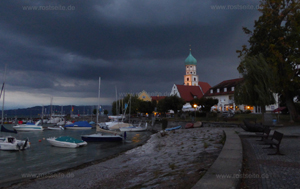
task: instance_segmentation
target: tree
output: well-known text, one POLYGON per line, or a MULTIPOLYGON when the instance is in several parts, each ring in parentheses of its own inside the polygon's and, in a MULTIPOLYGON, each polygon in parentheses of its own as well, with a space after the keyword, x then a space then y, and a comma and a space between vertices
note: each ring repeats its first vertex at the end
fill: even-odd
POLYGON ((167 112, 169 110, 173 110, 175 115, 177 113, 179 109, 180 111, 185 103, 185 101, 181 98, 175 95, 171 95, 173 96, 169 96, 163 99, 158 102, 157 108, 159 112, 167 112))
MULTIPOLYGON (((300 5, 299 0, 262 0, 260 4, 261 9, 259 10, 262 14, 256 22, 255 20, 254 30, 252 31, 246 28, 243 28, 244 32, 250 36, 249 40, 250 48, 248 48, 244 45, 241 50, 236 51, 238 52, 240 57, 250 56, 251 57, 259 55, 261 53, 270 67, 273 73, 276 77, 273 81, 274 84, 270 90, 283 96, 285 100, 291 116, 291 120, 295 120, 298 115, 296 111, 293 99, 296 91, 300 86, 299 70, 298 67, 300 63, 300 47, 299 43, 300 39, 300 5)), ((240 70, 244 70, 244 64, 241 62, 238 69, 240 70)))
POLYGON ((274 93, 270 90, 275 87, 273 86, 275 78, 271 68, 267 63, 264 58, 262 54, 256 56, 246 56, 241 63, 241 65, 238 70, 242 74, 244 79, 240 84, 236 86, 234 97, 236 104, 246 104, 252 106, 260 106, 263 113, 265 112, 265 105, 275 104, 274 93))
POLYGON ((139 105, 139 111, 142 113, 147 113, 149 114, 153 112, 154 110, 154 106, 153 108, 152 102, 148 101, 141 101, 139 105))
POLYGON ((211 109, 211 107, 218 104, 218 99, 208 98, 202 97, 204 98, 198 99, 193 99, 190 103, 193 107, 193 104, 197 104, 197 106, 201 106, 201 110, 204 112, 206 112, 206 116, 207 116, 211 109))

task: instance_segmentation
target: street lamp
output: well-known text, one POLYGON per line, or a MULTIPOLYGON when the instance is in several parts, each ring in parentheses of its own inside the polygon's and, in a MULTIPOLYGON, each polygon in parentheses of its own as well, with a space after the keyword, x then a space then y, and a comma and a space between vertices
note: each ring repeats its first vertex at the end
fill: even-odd
POLYGON ((196 121, 196 112, 197 104, 194 104, 193 106, 195 109, 195 123, 196 121))

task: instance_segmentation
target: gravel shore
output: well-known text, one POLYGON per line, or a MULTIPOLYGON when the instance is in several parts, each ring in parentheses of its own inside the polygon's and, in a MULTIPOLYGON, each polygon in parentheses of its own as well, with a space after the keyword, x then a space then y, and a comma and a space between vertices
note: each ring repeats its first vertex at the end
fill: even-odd
POLYGON ((86 188, 143 188, 147 189, 154 188, 190 188, 195 185, 198 180, 204 175, 206 171, 213 163, 218 156, 223 146, 222 141, 224 138, 223 130, 219 128, 204 128, 182 129, 170 132, 163 136, 159 133, 153 134, 146 144, 128 151, 119 156, 97 164, 69 172, 63 172, 54 174, 47 177, 41 178, 11 186, 10 188, 86 188))

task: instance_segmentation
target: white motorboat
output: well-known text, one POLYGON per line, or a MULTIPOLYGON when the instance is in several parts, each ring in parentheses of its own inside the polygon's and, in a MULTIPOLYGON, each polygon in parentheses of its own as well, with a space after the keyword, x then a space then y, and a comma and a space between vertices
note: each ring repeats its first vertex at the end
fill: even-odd
POLYGON ((30 148, 30 141, 29 143, 28 139, 24 140, 18 140, 14 137, 10 136, 5 136, 7 137, 0 137, 0 150, 9 150, 13 151, 20 150, 24 150, 30 148))
POLYGON ((62 137, 57 137, 47 138, 47 141, 52 145, 57 147, 72 148, 76 148, 87 145, 87 142, 70 137, 66 136, 60 136, 62 137))
POLYGON ((141 127, 141 124, 140 124, 137 126, 123 127, 119 128, 121 132, 126 132, 124 131, 129 132, 136 132, 145 131, 147 128, 147 123, 145 123, 145 127, 141 127))
POLYGON ((47 129, 52 130, 63 130, 65 129, 61 126, 54 126, 52 127, 47 127, 47 129))
POLYGON ((39 125, 41 121, 40 119, 39 121, 34 124, 29 123, 25 124, 21 124, 19 125, 13 126, 14 129, 18 131, 43 131, 43 127, 39 125))

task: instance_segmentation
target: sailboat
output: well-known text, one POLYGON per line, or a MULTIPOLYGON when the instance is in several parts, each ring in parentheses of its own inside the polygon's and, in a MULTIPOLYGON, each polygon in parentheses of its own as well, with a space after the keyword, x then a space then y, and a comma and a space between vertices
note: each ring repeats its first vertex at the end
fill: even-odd
MULTIPOLYGON (((0 137, 0 150, 24 150, 30 147, 30 143, 29 143, 28 139, 24 140, 18 140, 14 137, 12 136, 3 136, 5 137, 0 137)), ((5 70, 4 81, 2 87, 2 89, 0 94, 0 98, 1 98, 3 92, 2 114, 2 121, 1 132, 4 132, 17 133, 17 131, 13 130, 6 129, 3 125, 4 117, 4 104, 5 90, 4 85, 5 87, 6 71, 6 67, 5 65, 5 70)))
POLYGON ((96 129, 97 133, 88 135, 83 135, 81 136, 82 140, 89 142, 116 142, 124 140, 120 133, 109 131, 103 132, 103 128, 101 132, 101 130, 99 126, 98 120, 99 112, 98 112, 100 105, 99 98, 100 100, 100 91, 101 81, 101 77, 99 77, 99 83, 98 100, 97 116, 97 120, 96 129))

